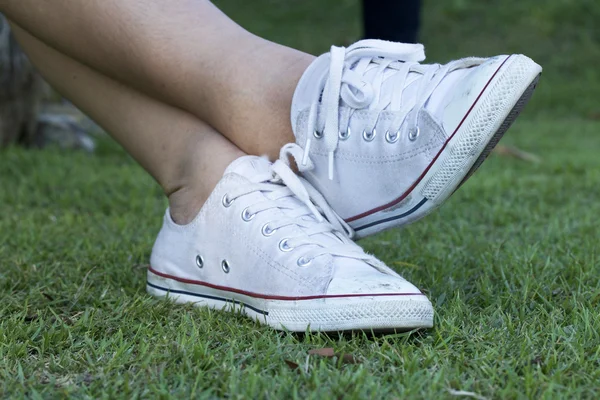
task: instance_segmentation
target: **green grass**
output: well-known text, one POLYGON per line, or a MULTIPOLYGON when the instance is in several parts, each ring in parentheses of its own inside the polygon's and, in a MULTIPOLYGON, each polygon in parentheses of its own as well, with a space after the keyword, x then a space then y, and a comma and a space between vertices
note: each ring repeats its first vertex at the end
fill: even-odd
MULTIPOLYGON (((72 397, 107 398, 121 397, 336 398, 455 398, 449 391, 462 390, 490 398, 597 398, 600 379, 600 301, 598 227, 600 211, 600 115, 599 31, 593 26, 600 15, 600 5, 595 1, 504 1, 496 7, 483 7, 480 1, 458 0, 425 3, 423 40, 433 60, 443 61, 464 55, 523 52, 539 59, 545 69, 537 94, 504 141, 541 156, 540 165, 492 155, 483 168, 438 212, 406 230, 384 233, 361 243, 428 293, 436 308, 435 329, 416 334, 371 337, 359 333, 349 336, 297 335, 275 332, 237 315, 169 304, 145 294, 145 267, 166 204, 158 187, 115 143, 103 140, 94 156, 51 149, 35 151, 12 148, 0 153, 0 396, 43 398, 72 397), (310 349, 333 346, 337 352, 353 354, 359 363, 345 365, 338 360, 307 355, 310 349), (293 371, 285 361, 301 365, 293 371)), ((314 52, 325 51, 330 43, 348 43, 360 37, 357 1, 222 0, 217 3, 244 26, 271 39, 314 52)))

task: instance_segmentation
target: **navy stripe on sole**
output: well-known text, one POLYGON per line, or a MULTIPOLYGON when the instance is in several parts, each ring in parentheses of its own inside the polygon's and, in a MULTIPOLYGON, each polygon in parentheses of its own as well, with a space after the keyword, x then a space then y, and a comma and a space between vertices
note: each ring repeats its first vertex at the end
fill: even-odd
POLYGON ((267 316, 269 312, 254 307, 240 302, 232 299, 224 298, 208 295, 201 294, 180 290, 166 288, 159 286, 147 281, 147 285, 155 289, 170 293, 187 295, 202 298, 220 301, 234 304, 239 305, 245 308, 248 308, 260 314, 267 316))
POLYGON ((427 198, 423 198, 423 200, 410 210, 402 214, 384 219, 377 221, 375 221, 357 228, 354 228, 355 231, 359 231, 384 223, 400 219, 408 216, 412 214, 422 207, 428 200, 427 198))

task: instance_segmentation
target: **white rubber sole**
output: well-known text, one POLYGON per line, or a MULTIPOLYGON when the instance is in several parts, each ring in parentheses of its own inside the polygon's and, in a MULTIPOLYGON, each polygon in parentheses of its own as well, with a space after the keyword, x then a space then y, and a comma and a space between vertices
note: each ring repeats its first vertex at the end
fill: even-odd
POLYGON ((351 222, 350 224, 356 231, 357 238, 361 238, 387 229, 412 223, 426 216, 445 202, 479 167, 499 141, 531 97, 541 73, 541 67, 526 56, 514 55, 509 57, 489 83, 464 120, 435 160, 427 172, 407 196, 397 203, 385 209, 351 222))
POLYGON ((403 331, 424 328, 431 328, 433 324, 433 307, 425 295, 389 295, 357 296, 353 295, 315 298, 277 299, 250 295, 211 287, 196 283, 189 283, 159 275, 149 269, 147 279, 147 291, 152 295, 159 297, 167 297, 178 303, 189 303, 214 309, 240 312, 251 318, 276 329, 297 332, 316 331, 338 331, 361 330, 378 332, 383 331, 403 331))

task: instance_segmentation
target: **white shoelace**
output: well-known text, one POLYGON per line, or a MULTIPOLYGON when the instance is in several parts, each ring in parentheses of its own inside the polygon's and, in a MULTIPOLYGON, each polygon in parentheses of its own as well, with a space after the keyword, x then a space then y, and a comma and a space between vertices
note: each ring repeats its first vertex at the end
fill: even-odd
MULTIPOLYGON (((309 246, 298 261, 298 265, 307 265, 314 259, 323 255, 330 255, 358 259, 380 268, 380 262, 357 246, 350 239, 353 234, 352 228, 340 217, 334 212, 320 193, 305 180, 291 170, 287 161, 287 155, 290 154, 288 145, 282 149, 282 158, 271 165, 271 173, 256 177, 256 182, 243 185, 229 191, 223 201, 228 204, 245 195, 256 192, 261 192, 266 199, 249 205, 242 213, 242 218, 249 222, 258 213, 273 209, 283 210, 285 217, 272 220, 262 228, 264 235, 269 236, 279 229, 293 225, 300 227, 304 234, 297 237, 289 236, 280 242, 280 250, 287 251, 303 246, 309 246), (329 235, 330 240, 326 243, 318 235, 329 235)), ((299 154, 293 151, 295 156, 299 154)))
POLYGON ((319 88, 312 102, 308 120, 307 137, 300 169, 307 170, 312 136, 323 138, 329 155, 328 177, 333 180, 334 156, 341 136, 348 133, 350 118, 354 110, 369 108, 374 116, 362 130, 372 135, 381 112, 385 110, 399 111, 398 115, 391 124, 386 135, 398 135, 404 122, 408 118, 410 137, 418 136, 419 128, 417 124, 418 112, 426 103, 436 88, 448 73, 458 69, 481 64, 484 59, 478 58, 468 58, 451 62, 443 66, 439 64, 423 65, 418 63, 425 60, 424 46, 420 44, 406 44, 375 40, 362 40, 347 48, 331 46, 331 52, 320 57, 330 57, 329 71, 323 75, 318 83, 319 88), (407 85, 415 81, 408 79, 410 73, 421 74, 415 97, 404 98, 403 92, 407 85), (392 86, 391 95, 383 96, 381 88, 383 84, 392 86), (373 68, 379 69, 369 80, 364 74, 373 68))

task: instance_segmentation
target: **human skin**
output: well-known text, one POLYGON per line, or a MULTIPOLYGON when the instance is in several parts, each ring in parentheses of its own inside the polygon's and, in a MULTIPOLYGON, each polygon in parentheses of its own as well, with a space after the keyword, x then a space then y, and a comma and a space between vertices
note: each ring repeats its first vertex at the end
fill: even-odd
POLYGON ((294 141, 289 115, 292 97, 299 78, 315 57, 263 39, 246 31, 206 0, 108 0, 89 2, 73 0, 0 0, 0 11, 25 31, 59 52, 97 72, 158 100, 188 112, 212 127, 246 153, 276 158, 282 145, 294 141))

